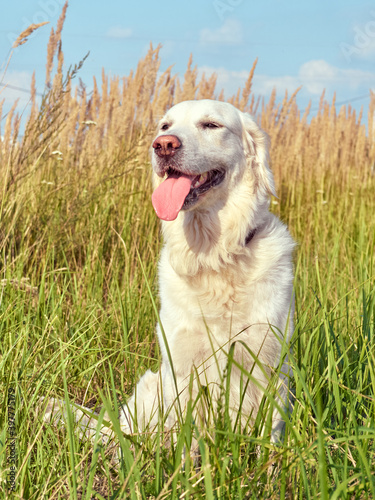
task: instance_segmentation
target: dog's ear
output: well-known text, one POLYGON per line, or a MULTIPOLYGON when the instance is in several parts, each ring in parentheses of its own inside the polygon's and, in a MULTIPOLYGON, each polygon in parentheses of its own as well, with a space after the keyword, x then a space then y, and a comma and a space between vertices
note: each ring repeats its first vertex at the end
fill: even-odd
POLYGON ((243 142, 246 156, 253 169, 258 182, 261 189, 268 194, 276 196, 274 181, 273 175, 269 165, 269 136, 259 127, 249 113, 241 113, 241 118, 243 126, 243 142))

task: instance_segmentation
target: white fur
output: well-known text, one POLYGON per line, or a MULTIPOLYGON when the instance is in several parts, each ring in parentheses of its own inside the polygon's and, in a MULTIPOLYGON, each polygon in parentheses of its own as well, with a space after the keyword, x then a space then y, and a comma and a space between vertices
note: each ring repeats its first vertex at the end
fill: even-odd
MULTIPOLYGON (((294 243, 286 227, 268 210, 270 194, 274 193, 273 177, 268 162, 268 138, 249 115, 241 112, 228 103, 208 100, 182 102, 170 109, 160 123, 157 135, 176 135, 183 145, 171 160, 174 168, 189 174, 199 174, 217 168, 226 170, 224 181, 204 194, 194 206, 180 212, 176 220, 162 223, 164 245, 159 262, 160 318, 157 333, 162 355, 162 365, 159 373, 147 371, 137 384, 134 394, 120 412, 120 422, 123 432, 129 433, 153 430, 163 415, 166 428, 172 428, 190 400, 197 397, 199 385, 209 387, 213 402, 219 395, 231 345, 235 342, 233 364, 230 376, 230 411, 235 419, 241 406, 242 423, 254 420, 273 371, 278 367, 293 330, 293 281, 292 258, 294 243), (256 232, 252 240, 245 246, 246 235, 255 228, 256 232), (218 128, 206 128, 208 122, 217 124, 218 128), (246 386, 246 393, 241 395, 241 388, 246 386)), ((286 356, 280 371, 278 394, 279 407, 288 407, 288 371, 286 356)), ((75 410, 74 415, 86 434, 93 436, 96 431, 86 413, 75 410)), ((154 186, 159 185, 165 169, 164 160, 153 152, 154 186)), ((48 418, 66 418, 64 404, 51 400, 47 408, 48 418)), ((283 426, 283 421, 277 408, 273 411, 272 440, 277 441, 283 426)), ((196 417, 205 418, 204 412, 198 404, 196 417)), ((108 440, 109 431, 103 430, 103 439, 108 440)))
MULTIPOLYGON (((235 341, 234 359, 257 380, 249 383, 246 395, 242 402, 242 414, 245 419, 255 415, 272 371, 279 365, 283 334, 287 343, 293 330, 292 267, 292 254, 294 243, 285 226, 268 211, 269 195, 274 192, 273 176, 268 164, 268 138, 251 117, 227 103, 208 100, 182 102, 171 108, 160 123, 158 135, 176 135, 183 145, 173 158, 173 167, 188 174, 199 174, 219 167, 227 170, 224 182, 208 191, 191 209, 180 212, 176 220, 161 223, 165 243, 159 263, 160 317, 161 324, 156 327, 162 354, 161 375, 148 371, 141 379, 134 394, 120 416, 122 427, 126 433, 156 426, 160 413, 160 404, 166 412, 172 405, 176 409, 168 415, 167 427, 174 424, 180 410, 184 411, 189 398, 197 394, 198 382, 212 389, 219 387, 228 361, 228 354, 231 344, 235 341), (258 229, 253 239, 245 246, 246 235, 254 228, 258 229), (240 340, 256 355, 263 369, 255 362, 240 340), (203 124, 209 121, 218 124, 219 128, 205 128, 203 124), (196 378, 189 390, 192 372, 196 378), (168 354, 169 348, 173 369, 168 354), (176 401, 176 388, 179 395, 176 401)), ((231 409, 234 417, 240 405, 240 387, 241 369, 231 369, 231 409)), ((165 160, 153 152, 154 186, 160 183, 165 160)), ((287 403, 288 369, 286 358, 280 380, 279 397, 287 403)), ((275 410, 272 437, 276 440, 282 426, 281 418, 275 410)))

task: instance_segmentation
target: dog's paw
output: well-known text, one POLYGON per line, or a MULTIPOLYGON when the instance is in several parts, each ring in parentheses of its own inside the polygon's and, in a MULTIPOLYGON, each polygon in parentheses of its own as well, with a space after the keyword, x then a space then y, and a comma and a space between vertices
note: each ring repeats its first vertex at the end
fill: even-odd
MULTIPOLYGON (((56 425, 60 423, 66 426, 69 418, 73 419, 74 424, 77 428, 79 436, 81 440, 86 439, 93 441, 96 435, 98 428, 98 423, 99 415, 86 407, 72 404, 67 407, 65 402, 56 398, 50 398, 46 404, 45 398, 41 398, 41 408, 44 410, 42 418, 45 423, 56 425)), ((100 425, 99 432, 100 440, 102 444, 106 444, 113 440, 114 436, 113 430, 110 426, 104 425, 100 425)), ((108 416, 104 414, 105 420, 108 420, 108 416)))
POLYGON ((133 416, 132 415, 130 409, 126 406, 122 406, 120 409, 119 416, 120 426, 121 430, 123 433, 128 435, 133 434, 134 424, 133 416))
POLYGON ((67 414, 65 402, 62 401, 56 398, 49 398, 48 401, 47 406, 45 406, 45 398, 41 396, 40 400, 42 409, 44 410, 43 415, 43 422, 56 425, 60 421, 65 422, 66 414, 67 414))

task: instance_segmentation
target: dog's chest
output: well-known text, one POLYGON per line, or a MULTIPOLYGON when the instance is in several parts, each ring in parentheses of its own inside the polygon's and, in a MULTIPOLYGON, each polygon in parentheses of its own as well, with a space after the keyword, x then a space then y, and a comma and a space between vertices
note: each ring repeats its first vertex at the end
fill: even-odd
POLYGON ((177 310, 184 311, 188 310, 190 318, 201 319, 203 314, 206 321, 222 321, 226 319, 230 320, 235 318, 240 321, 246 317, 248 317, 252 293, 251 278, 242 266, 230 266, 222 268, 221 272, 211 271, 202 271, 192 277, 179 276, 170 267, 170 272, 161 277, 161 298, 162 304, 167 303, 177 310))
POLYGON ((230 269, 224 269, 221 273, 215 272, 203 272, 193 278, 187 280, 186 285, 192 297, 197 301, 204 311, 212 311, 216 316, 219 310, 223 315, 228 314, 232 315, 235 309, 239 309, 247 303, 246 296, 246 276, 242 276, 230 269))

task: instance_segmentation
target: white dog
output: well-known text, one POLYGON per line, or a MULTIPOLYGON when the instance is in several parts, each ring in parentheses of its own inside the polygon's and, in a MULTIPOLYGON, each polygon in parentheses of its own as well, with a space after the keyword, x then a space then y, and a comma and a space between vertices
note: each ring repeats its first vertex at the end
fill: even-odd
MULTIPOLYGON (((294 243, 285 226, 268 210, 270 194, 274 194, 274 181, 269 165, 267 136, 249 115, 241 112, 229 103, 210 100, 182 102, 171 108, 160 122, 157 135, 152 145, 152 163, 154 174, 153 206, 162 223, 164 243, 159 265, 159 284, 161 307, 157 333, 162 355, 162 364, 159 374, 148 370, 138 383, 134 394, 120 412, 120 425, 125 434, 155 429, 161 416, 165 417, 164 425, 170 429, 185 410, 188 401, 196 398, 202 385, 209 390, 214 404, 220 396, 230 349, 233 360, 230 376, 230 413, 235 418, 241 411, 241 422, 253 422, 271 378, 278 377, 277 394, 273 401, 274 405, 271 438, 277 442, 284 423, 279 411, 288 407, 288 384, 287 345, 293 330, 293 281, 292 258, 294 243)), ((81 425, 87 425, 87 416, 76 410, 76 419, 81 418, 81 425)), ((48 412, 56 411, 49 404, 48 412)))

